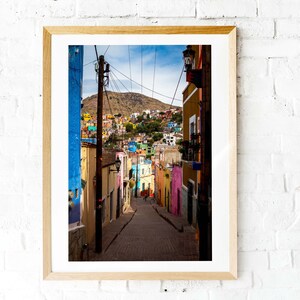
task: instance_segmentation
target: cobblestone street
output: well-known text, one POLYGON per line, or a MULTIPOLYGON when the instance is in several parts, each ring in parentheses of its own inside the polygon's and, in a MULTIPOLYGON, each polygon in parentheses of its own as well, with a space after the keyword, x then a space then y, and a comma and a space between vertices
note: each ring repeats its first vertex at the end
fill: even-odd
MULTIPOLYGON (((126 226, 120 227, 120 232, 101 254, 91 253, 90 260, 97 261, 177 261, 198 260, 198 242, 195 238, 195 234, 194 230, 185 230, 181 232, 160 216, 151 203, 149 199, 145 201, 141 198, 132 199, 132 207, 136 210, 133 216, 129 220, 126 226)), ((113 224, 110 224, 104 228, 107 235, 113 227, 113 224)), ((124 219, 124 216, 119 217, 124 219)))

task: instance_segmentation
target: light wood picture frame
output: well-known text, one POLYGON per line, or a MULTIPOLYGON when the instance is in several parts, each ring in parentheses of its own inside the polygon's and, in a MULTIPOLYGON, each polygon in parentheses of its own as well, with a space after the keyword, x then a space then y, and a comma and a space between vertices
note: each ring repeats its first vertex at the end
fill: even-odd
MULTIPOLYGON (((54 27, 43 27, 43 279, 48 280, 165 280, 228 280, 237 278, 237 132, 236 109, 236 28, 232 26, 185 26, 109 27, 86 26, 78 27, 68 27, 64 26, 54 27), (58 267, 58 243, 54 241, 60 238, 56 236, 59 227, 68 226, 58 219, 55 208, 60 201, 67 197, 68 189, 61 197, 57 197, 57 186, 53 181, 62 176, 57 170, 56 165, 61 163, 67 166, 67 162, 57 159, 60 145, 57 135, 59 130, 53 117, 58 111, 53 99, 57 96, 54 84, 57 66, 62 62, 66 63, 67 52, 59 58, 59 50, 55 50, 57 45, 64 44, 60 49, 67 49, 65 45, 72 45, 85 44, 87 40, 102 38, 117 37, 127 38, 133 36, 161 38, 168 37, 185 41, 186 45, 193 44, 195 40, 203 38, 206 44, 210 44, 219 51, 216 55, 220 60, 225 55, 223 71, 224 82, 218 82, 220 91, 216 91, 216 84, 212 83, 212 94, 223 93, 225 101, 220 106, 220 110, 212 119, 213 131, 223 127, 223 133, 215 132, 217 141, 221 133, 227 149, 219 149, 213 144, 216 154, 212 164, 214 169, 220 161, 224 162, 224 174, 222 178, 213 171, 213 185, 215 180, 221 187, 218 195, 224 195, 224 209, 214 207, 213 214, 219 210, 219 220, 213 219, 213 233, 216 228, 226 227, 225 236, 218 236, 213 242, 213 252, 215 246, 214 241, 222 240, 226 246, 224 248, 221 266, 213 264, 214 260, 197 265, 181 262, 177 265, 173 262, 159 262, 153 266, 148 262, 135 262, 133 270, 127 263, 123 265, 118 262, 112 262, 108 268, 106 262, 96 266, 91 262, 83 267, 83 262, 65 262, 69 267, 58 267), (224 115, 224 124, 219 124, 218 116, 224 115), (220 224, 220 220, 224 220, 224 224, 220 224)), ((60 101, 69 102, 62 94, 60 101)), ((62 145, 67 147, 65 141, 61 140, 62 145)), ((62 247, 66 246, 68 242, 64 241, 62 247)), ((215 105, 214 110, 219 109, 215 105)))

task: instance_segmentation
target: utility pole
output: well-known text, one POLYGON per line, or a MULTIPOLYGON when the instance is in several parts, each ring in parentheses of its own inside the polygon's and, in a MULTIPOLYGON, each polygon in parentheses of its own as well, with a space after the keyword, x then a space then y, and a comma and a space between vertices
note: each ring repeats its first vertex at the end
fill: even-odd
POLYGON ((98 86, 97 109, 97 139, 96 162, 96 206, 95 229, 95 253, 102 253, 102 129, 103 107, 103 98, 104 76, 104 57, 105 56, 101 55, 98 60, 98 86))

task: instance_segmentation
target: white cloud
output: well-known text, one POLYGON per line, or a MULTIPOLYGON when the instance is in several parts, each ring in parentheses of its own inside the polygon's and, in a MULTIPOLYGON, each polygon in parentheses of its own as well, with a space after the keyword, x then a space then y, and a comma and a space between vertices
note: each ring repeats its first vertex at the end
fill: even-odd
MULTIPOLYGON (((109 46, 103 45, 97 47, 98 55, 103 55, 106 50, 105 60, 122 73, 130 77, 130 65, 132 79, 140 84, 142 80, 142 85, 152 90, 153 84, 154 72, 155 48, 143 46, 143 54, 142 58, 143 64, 141 69, 141 53, 140 46, 130 46, 130 56, 131 64, 129 64, 128 46, 109 46), (142 70, 142 79, 141 77, 142 70)), ((182 59, 181 59, 183 47, 171 46, 159 47, 157 47, 154 89, 157 92, 168 96, 169 98, 162 97, 154 93, 153 97, 159 100, 167 103, 171 103, 179 78, 183 65, 182 59)), ((84 76, 84 82, 88 84, 83 87, 83 97, 93 94, 97 92, 96 74, 94 70, 94 63, 86 64, 96 59, 95 48, 92 46, 85 47, 84 76)), ((180 101, 174 100, 173 105, 182 105, 182 92, 186 85, 185 78, 185 73, 183 73, 175 98, 180 99, 180 101)), ((112 73, 110 76, 111 80, 116 77, 126 86, 128 90, 131 90, 131 85, 128 79, 111 67, 112 73)), ((148 96, 152 97, 152 92, 133 83, 132 84, 132 91, 142 93, 148 96)), ((119 88, 123 92, 127 91, 118 80, 115 80, 119 88)))

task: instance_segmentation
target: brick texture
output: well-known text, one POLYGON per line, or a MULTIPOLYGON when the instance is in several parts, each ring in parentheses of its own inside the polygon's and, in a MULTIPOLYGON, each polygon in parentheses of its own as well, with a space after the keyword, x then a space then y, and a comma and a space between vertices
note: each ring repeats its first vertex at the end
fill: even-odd
POLYGON ((186 0, 149 1, 145 0, 120 1, 116 0, 48 0, 16 1, 2 0, 0 14, 0 92, 0 300, 21 299, 145 299, 202 299, 209 300, 220 299, 271 300, 284 299, 295 300, 300 298, 300 118, 300 20, 300 2, 296 0, 186 0), (130 26, 145 25, 236 25, 238 29, 238 63, 237 67, 238 101, 238 200, 239 207, 238 224, 238 263, 239 279, 235 281, 84 281, 42 281, 42 179, 42 27, 50 25, 130 26))

